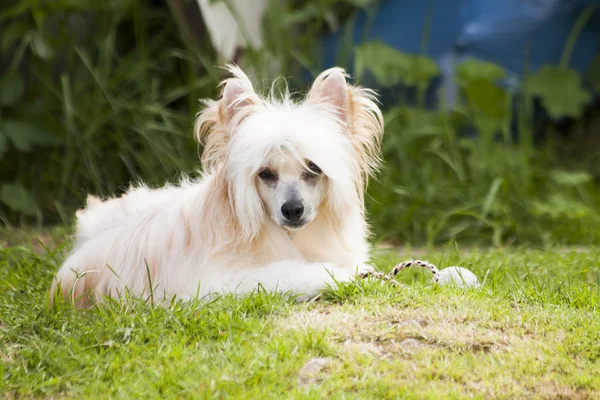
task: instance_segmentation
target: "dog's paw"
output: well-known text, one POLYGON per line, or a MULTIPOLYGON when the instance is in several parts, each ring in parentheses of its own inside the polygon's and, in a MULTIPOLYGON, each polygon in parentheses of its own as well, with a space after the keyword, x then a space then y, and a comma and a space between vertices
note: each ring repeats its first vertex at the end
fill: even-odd
POLYGON ((295 297, 297 301, 306 301, 316 297, 324 290, 330 287, 334 287, 339 283, 352 281, 355 277, 354 273, 352 273, 342 268, 331 266, 325 266, 320 270, 318 270, 317 275, 310 280, 301 291, 299 291, 300 294, 295 297))

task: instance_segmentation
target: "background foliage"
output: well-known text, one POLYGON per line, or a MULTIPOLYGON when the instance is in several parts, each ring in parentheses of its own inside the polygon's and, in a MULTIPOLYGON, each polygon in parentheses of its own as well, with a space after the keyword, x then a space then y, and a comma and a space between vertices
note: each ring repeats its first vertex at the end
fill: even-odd
MULTIPOLYGON (((0 13, 0 72, 0 215, 6 224, 71 222, 73 210, 80 205, 87 192, 106 195, 121 191, 129 182, 141 180, 157 185, 197 169, 197 145, 192 141, 191 128, 199 98, 212 97, 223 72, 215 67, 221 63, 210 49, 188 42, 168 5, 158 1, 131 0, 98 2, 67 0, 12 0, 0 13)), ((385 168, 378 182, 372 184, 368 205, 378 238, 415 243, 463 240, 500 244, 512 242, 549 243, 600 243, 597 225, 600 221, 599 206, 600 151, 593 138, 599 124, 588 84, 598 87, 598 77, 592 74, 584 79, 568 67, 568 47, 560 65, 547 66, 526 78, 518 88, 509 90, 496 83, 507 75, 499 66, 470 59, 457 69, 458 102, 451 107, 440 104, 437 112, 425 106, 440 72, 435 63, 426 57, 403 53, 374 41, 340 50, 340 64, 352 67, 358 82, 378 83, 393 101, 386 101, 385 168), (566 141, 556 128, 564 125, 565 117, 571 121, 566 141)), ((319 72, 318 37, 324 32, 337 30, 363 8, 368 10, 377 2, 368 0, 321 0, 312 2, 271 2, 265 21, 265 49, 246 51, 242 66, 252 71, 258 82, 284 74, 293 88, 305 90, 307 81, 301 71, 319 72)))

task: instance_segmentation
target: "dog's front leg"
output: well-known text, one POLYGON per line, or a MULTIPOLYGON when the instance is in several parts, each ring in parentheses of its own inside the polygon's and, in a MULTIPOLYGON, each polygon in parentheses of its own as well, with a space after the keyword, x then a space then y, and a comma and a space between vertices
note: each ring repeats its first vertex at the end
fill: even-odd
POLYGON ((354 278, 354 274, 332 264, 324 263, 309 263, 298 261, 290 260, 268 264, 264 266, 239 268, 231 272, 226 284, 221 291, 242 294, 250 293, 260 288, 270 292, 276 292, 289 293, 299 301, 305 301, 318 295, 321 291, 329 286, 334 286, 338 282, 345 282, 350 281, 354 278))

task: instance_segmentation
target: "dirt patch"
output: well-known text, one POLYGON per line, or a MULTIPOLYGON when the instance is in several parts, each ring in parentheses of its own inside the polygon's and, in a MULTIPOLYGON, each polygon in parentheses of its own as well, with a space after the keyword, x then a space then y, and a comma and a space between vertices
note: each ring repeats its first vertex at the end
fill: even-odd
POLYGON ((0 351, 0 361, 2 361, 2 363, 7 364, 12 363, 14 359, 12 354, 7 353, 3 351, 0 351))
POLYGON ((325 308, 300 311, 279 322, 280 329, 288 330, 305 330, 309 329, 326 330, 341 344, 346 348, 352 348, 360 352, 376 355, 397 354, 411 354, 425 349, 442 348, 458 352, 487 353, 507 350, 512 342, 524 339, 503 330, 487 327, 483 323, 487 317, 482 313, 479 320, 472 320, 472 317, 457 313, 449 315, 438 310, 411 310, 388 307, 369 312, 359 309, 352 312, 340 306, 332 306, 325 308))
POLYGON ((329 376, 331 367, 333 361, 328 358, 319 358, 311 358, 299 371, 298 382, 299 387, 308 390, 312 386, 318 386, 329 376))
POLYGON ((535 379, 535 382, 529 384, 518 381, 507 375, 495 376, 495 385, 491 386, 489 381, 478 380, 464 381, 463 383, 466 388, 473 393, 477 393, 487 398, 525 398, 548 399, 573 399, 577 400, 590 399, 596 399, 600 398, 600 392, 595 390, 591 391, 572 387, 561 384, 552 379, 546 378, 535 379))

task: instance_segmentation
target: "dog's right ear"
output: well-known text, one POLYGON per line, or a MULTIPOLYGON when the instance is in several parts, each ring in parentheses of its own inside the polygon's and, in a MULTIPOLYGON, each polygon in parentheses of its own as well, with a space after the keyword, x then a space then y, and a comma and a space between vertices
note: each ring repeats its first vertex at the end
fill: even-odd
POLYGON ((202 161, 203 170, 207 170, 223 161, 225 157, 227 145, 232 135, 236 130, 236 126, 261 105, 260 99, 247 76, 238 66, 228 65, 227 70, 232 76, 221 83, 224 87, 220 101, 208 100, 201 101, 205 107, 197 116, 194 129, 196 140, 204 146, 202 161))
POLYGON ((255 106, 260 104, 259 99, 249 79, 246 75, 239 67, 233 66, 228 66, 228 70, 234 76, 223 82, 224 86, 222 97, 220 101, 220 114, 224 121, 230 122, 245 111, 251 110, 255 106))

